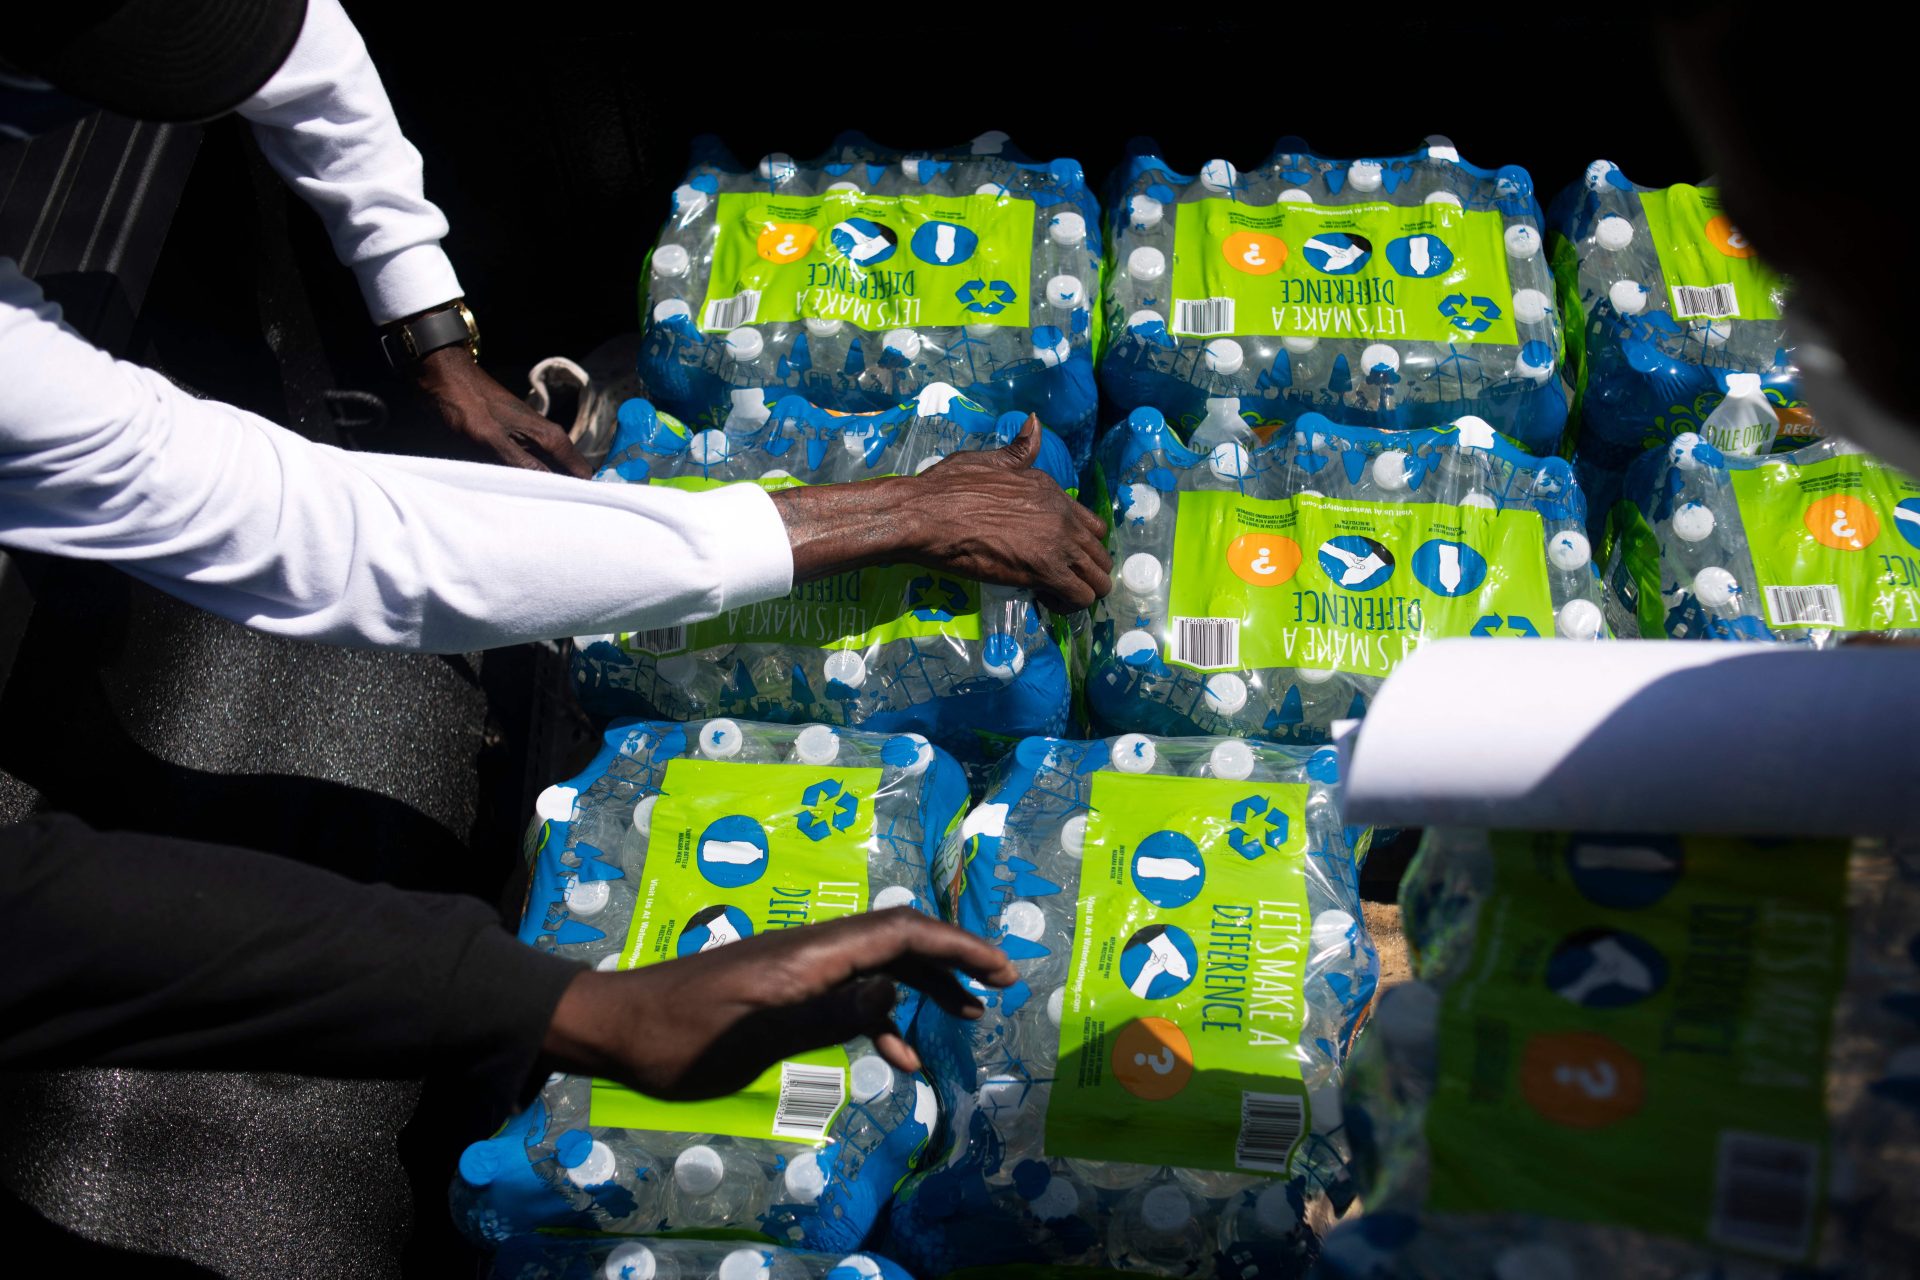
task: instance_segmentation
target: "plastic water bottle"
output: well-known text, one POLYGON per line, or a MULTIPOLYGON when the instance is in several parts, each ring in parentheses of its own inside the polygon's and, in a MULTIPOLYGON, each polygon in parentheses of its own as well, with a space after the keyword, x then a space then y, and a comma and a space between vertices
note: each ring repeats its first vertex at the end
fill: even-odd
POLYGON ((1760 376, 1755 373, 1734 373, 1727 375, 1727 395, 1701 425, 1700 437, 1725 454, 1755 455, 1769 453, 1779 430, 1779 418, 1763 389, 1760 376))
POLYGON ((1114 1212, 1109 1229, 1108 1250, 1111 1260, 1122 1268, 1165 1272, 1183 1270, 1204 1253, 1209 1243, 1195 1205, 1188 1193, 1173 1181, 1162 1181, 1137 1188, 1123 1199, 1114 1212))
POLYGON ((666 1195, 666 1219, 672 1222, 701 1223, 719 1227, 757 1223, 769 1202, 768 1172, 756 1158, 722 1139, 688 1145, 675 1156, 666 1195))

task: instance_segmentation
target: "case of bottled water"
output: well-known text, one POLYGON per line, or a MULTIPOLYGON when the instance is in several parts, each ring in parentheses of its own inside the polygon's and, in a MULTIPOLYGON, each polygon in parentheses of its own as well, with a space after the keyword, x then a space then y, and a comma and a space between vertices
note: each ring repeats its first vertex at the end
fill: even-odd
POLYGON ((1835 438, 1788 453, 1755 456, 1726 453, 1688 431, 1663 448, 1650 450, 1631 468, 1609 523, 1609 608, 1612 624, 1621 634, 1680 639, 1770 640, 1825 648, 1858 633, 1907 638, 1920 633, 1920 483, 1835 438))
MULTIPOLYGON (((607 970, 634 968, 731 944, 753 934, 898 905, 933 912, 930 866, 967 805, 966 779, 953 759, 917 735, 869 735, 822 725, 795 727, 712 719, 691 724, 619 720, 606 731, 601 751, 582 773, 541 793, 530 833, 531 881, 519 935, 527 944, 607 970)), ((462 1155, 451 1192, 455 1217, 467 1234, 484 1244, 547 1229, 624 1233, 734 1231, 809 1250, 857 1249, 937 1125, 937 1099, 927 1081, 895 1071, 863 1039, 784 1061, 738 1094, 707 1102, 669 1104, 587 1076, 555 1074, 528 1109, 462 1155)), ((917 999, 904 986, 895 1018, 908 1027, 917 999)))
POLYGON ((1559 444, 1568 409, 1561 374, 1563 337, 1532 179, 1518 165, 1486 170, 1463 161, 1453 146, 1437 136, 1411 154, 1352 160, 1322 158, 1297 138, 1283 139, 1265 163, 1248 171, 1214 158, 1195 175, 1175 173, 1150 140, 1138 140, 1108 199, 1113 261, 1105 293, 1110 341, 1099 372, 1110 405, 1156 407, 1184 433, 1203 421, 1210 401, 1229 400, 1247 423, 1289 425, 1309 410, 1378 429, 1432 427, 1472 414, 1535 453, 1552 454, 1559 444))
POLYGON ((1142 407, 1103 440, 1097 467, 1116 569, 1115 591, 1095 606, 1085 696, 1094 723, 1109 731, 1247 736, 1302 743, 1325 742, 1333 721, 1359 716, 1397 661, 1427 640, 1456 636, 1597 638, 1605 634, 1601 583, 1586 534, 1584 500, 1566 460, 1531 456, 1472 416, 1438 428, 1391 432, 1339 424, 1309 413, 1262 445, 1228 411, 1212 415, 1182 444, 1159 411, 1142 407))
POLYGON ((1105 741, 1025 740, 1008 759, 935 870, 945 914, 1006 950, 1022 975, 1006 992, 978 991, 989 1011, 966 1024, 923 1003, 913 1036, 945 1103, 947 1149, 903 1187, 890 1218, 888 1251, 924 1275, 1053 1275, 1018 1264, 1104 1268, 1173 1276, 1272 1277, 1305 1275, 1317 1250, 1315 1231, 1352 1200, 1338 1087, 1345 1056, 1372 998, 1379 967, 1358 899, 1358 867, 1369 833, 1343 826, 1335 804, 1336 753, 1220 738, 1157 739, 1135 734, 1105 741))
MULTIPOLYGON (((575 692, 589 712, 689 719, 716 714, 788 723, 820 722, 882 732, 920 732, 973 767, 996 758, 1021 735, 1064 732, 1071 701, 1062 620, 1048 621, 1030 593, 907 565, 858 569, 799 585, 785 598, 735 609, 710 620, 643 632, 576 637, 573 670, 575 692)), ((920 473, 951 453, 999 448, 1015 437, 1026 418, 1015 411, 994 415, 942 383, 923 388, 915 399, 881 412, 850 415, 829 412, 791 395, 770 406, 747 393, 722 426, 691 432, 673 417, 638 399, 622 406, 618 432, 598 480, 700 489, 742 481, 778 488, 920 473)), ((1072 493, 1073 465, 1060 438, 1045 431, 1036 465, 1072 493)))
POLYGON ((1005 134, 989 133, 956 150, 902 152, 849 133, 811 162, 776 153, 744 166, 714 138, 695 139, 693 162, 646 267, 641 378, 651 399, 699 428, 721 426, 742 390, 770 401, 794 392, 836 411, 873 411, 899 404, 933 381, 954 384, 994 412, 1036 413, 1085 462, 1095 426, 1094 358, 1100 341, 1099 276, 1103 253, 1098 208, 1077 160, 1033 162, 1009 145, 1005 134))
POLYGON ((862 1252, 839 1257, 831 1253, 813 1253, 760 1244, 679 1238, 572 1237, 545 1235, 534 1237, 517 1237, 504 1244, 495 1256, 491 1276, 496 1280, 914 1280, 905 1270, 878 1255, 862 1252))
POLYGON ((1385 990, 1348 1071, 1343 1103, 1367 1213, 1325 1239, 1320 1273, 1346 1280, 1479 1276, 1589 1280, 1620 1276, 1858 1277, 1905 1274, 1915 1253, 1916 1194, 1910 1159, 1920 1137, 1920 953, 1920 857, 1911 845, 1428 829, 1400 892, 1413 979, 1385 990))

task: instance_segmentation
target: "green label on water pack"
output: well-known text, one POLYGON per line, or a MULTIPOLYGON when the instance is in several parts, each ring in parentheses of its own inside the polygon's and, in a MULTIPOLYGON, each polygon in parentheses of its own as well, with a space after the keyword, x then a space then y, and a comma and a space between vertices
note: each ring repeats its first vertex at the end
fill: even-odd
POLYGON ((1387 676, 1406 655, 1430 640, 1472 635, 1515 636, 1552 635, 1553 613, 1546 568, 1544 526, 1538 512, 1422 503, 1379 503, 1304 496, 1265 500, 1222 491, 1189 491, 1179 494, 1170 595, 1172 630, 1169 660, 1198 670, 1312 667, 1387 676))
POLYGON ((1668 291, 1672 315, 1677 319, 1773 320, 1779 318, 1783 284, 1780 276, 1761 263, 1746 240, 1721 209, 1718 190, 1682 184, 1661 190, 1640 193, 1642 208, 1668 291))
POLYGON ((1035 207, 1032 201, 986 195, 881 197, 846 190, 809 198, 726 192, 718 196, 718 228, 707 296, 697 321, 704 331, 720 331, 747 324, 818 318, 838 320, 867 331, 968 324, 1027 326, 1032 312, 1030 290, 1035 207))
POLYGON ((1074 930, 1075 948, 1065 990, 1057 1073, 1046 1116, 1045 1154, 1203 1169, 1286 1171, 1310 1125, 1298 1050, 1306 1009, 1302 986, 1311 926, 1304 882, 1306 785, 1103 773, 1094 773, 1074 930))
POLYGON ((1920 627, 1920 485, 1904 474, 1864 455, 1845 455, 1802 467, 1779 462, 1729 472, 1770 627, 1819 627, 1872 630, 1920 627))
POLYGON ((1240 335, 1453 343, 1517 343, 1502 215, 1440 203, 1406 207, 1382 202, 1330 207, 1288 202, 1256 207, 1220 198, 1180 206, 1175 231, 1172 332, 1184 336, 1240 335))
MULTIPOLYGON (((780 644, 832 649, 858 649, 903 638, 940 636, 976 642, 984 636, 977 583, 916 565, 879 565, 837 573, 796 585, 787 596, 738 608, 702 621, 639 632, 620 633, 617 640, 626 651, 664 656, 739 644, 780 644)), ((650 482, 693 492, 717 488, 728 482, 688 476, 650 482)), ((756 481, 772 493, 804 483, 790 477, 756 481)))
MULTIPOLYGON (((652 816, 651 833, 636 905, 619 964, 631 969, 705 951, 762 932, 818 923, 867 910, 869 900, 868 849, 874 834, 873 800, 881 770, 675 759, 667 765, 652 816)), ((823 1143, 832 1119, 847 1098, 847 1054, 837 1047, 801 1054, 770 1069, 745 1088, 728 1097, 698 1102, 669 1102, 647 1097, 605 1080, 593 1081, 589 1119, 592 1125, 823 1143)))
POLYGON ((1792 1260, 1811 1260, 1822 1198, 1827 1130, 1824 1096, 1830 1023, 1845 967, 1845 843, 1796 842, 1763 847, 1738 839, 1582 837, 1517 833, 1494 837, 1495 881, 1479 915, 1471 967, 1444 992, 1439 1031, 1439 1072, 1425 1124, 1432 1169, 1428 1205, 1437 1212, 1523 1214, 1619 1226, 1792 1260))

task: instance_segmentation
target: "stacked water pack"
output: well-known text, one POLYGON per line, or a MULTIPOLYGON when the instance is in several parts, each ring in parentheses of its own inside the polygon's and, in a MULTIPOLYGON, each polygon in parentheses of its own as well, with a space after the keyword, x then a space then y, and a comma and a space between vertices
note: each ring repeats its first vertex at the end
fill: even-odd
MULTIPOLYGON (((998 757, 1019 735, 1063 732, 1072 696, 1062 648, 1029 592, 970 581, 911 565, 865 567, 799 585, 784 599, 747 606, 702 622, 636 633, 577 637, 573 668, 576 693, 591 712, 689 719, 718 714, 781 722, 816 721, 883 732, 920 732, 972 764, 998 757)), ((621 406, 619 430, 598 479, 700 490, 745 480, 777 489, 919 473, 953 452, 999 448, 1017 436, 1025 415, 996 415, 938 383, 909 402, 876 414, 838 416, 791 395, 773 406, 745 403, 719 428, 694 432, 640 399, 621 406)), ((1045 432, 1036 466, 1072 492, 1073 466, 1060 439, 1045 432)))
POLYGON ((694 141, 694 161, 647 266, 641 377, 651 399, 697 426, 720 426, 741 391, 771 402, 789 390, 835 411, 873 411, 899 404, 932 382, 953 383, 994 412, 1037 413, 1085 462, 1093 435, 1101 246, 1098 209, 1076 160, 1028 161, 995 132, 955 152, 899 152, 849 133, 813 162, 773 153, 747 168, 711 137, 694 141))
POLYGON ((491 1274, 495 1280, 877 1280, 913 1280, 901 1267, 874 1254, 858 1253, 842 1257, 767 1246, 673 1238, 640 1241, 615 1237, 575 1237, 543 1235, 510 1239, 496 1254, 491 1274))
MULTIPOLYGON (((916 735, 881 737, 814 725, 799 729, 715 719, 697 724, 616 721, 587 770, 541 794, 533 833, 533 875, 519 937, 531 945, 608 970, 634 968, 712 949, 760 933, 904 904, 932 912, 929 866, 966 805, 966 781, 957 763, 916 735)), ((461 1156, 452 1194, 455 1218, 471 1238, 490 1243, 544 1228, 623 1233, 740 1231, 779 1244, 829 1251, 858 1248, 938 1119, 928 1084, 895 1071, 862 1039, 783 1062, 735 1095, 705 1102, 671 1104, 604 1081, 556 1073, 527 1110, 461 1156)), ((907 1027, 917 1000, 904 988, 898 1021, 907 1027)))
POLYGON ((1826 647, 1855 632, 1907 637, 1920 634, 1920 483, 1839 440, 1825 440, 1791 453, 1757 456, 1728 455, 1688 431, 1664 449, 1651 450, 1632 466, 1610 522, 1609 609, 1616 630, 1649 638, 1771 640, 1826 647))
POLYGON ((1360 716, 1382 681, 1405 655, 1431 639, 1466 635, 1598 637, 1604 633, 1602 588, 1584 531, 1584 500, 1564 459, 1535 459, 1471 416, 1446 427, 1394 433, 1343 425, 1311 413, 1261 446, 1230 415, 1203 423, 1185 448, 1156 409, 1138 409, 1103 441, 1098 466, 1110 500, 1116 589, 1095 608, 1086 698, 1092 718, 1108 731, 1249 736, 1306 743, 1327 741, 1333 721, 1360 716))
MULTIPOLYGON (((1561 302, 1568 316, 1568 369, 1573 382, 1578 428, 1576 457, 1598 522, 1611 507, 1623 473, 1647 448, 1662 447, 1684 432, 1703 433, 1735 374, 1756 374, 1779 419, 1778 448, 1800 448, 1818 436, 1817 426, 1802 401, 1782 318, 1783 282, 1753 255, 1751 247, 1721 209, 1717 189, 1683 184, 1665 188, 1638 187, 1613 163, 1600 159, 1555 199, 1551 212, 1552 256, 1561 302)), ((1731 432, 1712 442, 1724 449, 1764 452, 1773 442, 1731 432)))
POLYGON ((989 1007, 981 1020, 965 1024, 923 1004, 913 1034, 949 1116, 947 1155, 903 1186, 890 1220, 890 1252, 924 1275, 1020 1276, 1020 1263, 1098 1267, 1171 1276, 1290 1277, 1305 1274, 1317 1247, 1308 1212, 1323 1222, 1350 1202, 1338 1088, 1344 1057, 1374 990, 1379 966, 1359 907, 1357 863, 1368 833, 1343 827, 1335 807, 1335 753, 1217 738, 1157 739, 1135 734, 1107 741, 1026 740, 1016 750, 936 872, 948 918, 1003 947, 1022 975, 1006 992, 978 992, 989 1007))
POLYGON ((1920 1135, 1920 859, 1914 849, 1830 842, 1429 831, 1400 893, 1415 979, 1385 991, 1349 1073, 1344 1102, 1368 1213, 1325 1240, 1322 1270, 1341 1279, 1480 1276, 1607 1280, 1619 1276, 1857 1276, 1910 1274, 1920 1216, 1910 1163, 1920 1135))
POLYGON ((1238 400, 1233 411, 1252 423, 1290 424, 1308 410, 1377 428, 1430 428, 1466 415, 1480 416, 1536 454, 1551 454, 1559 444, 1568 406, 1559 378, 1563 338, 1532 180, 1518 165, 1488 171, 1467 163, 1441 138, 1403 157, 1327 160, 1289 137, 1261 168, 1243 173, 1223 158, 1209 161, 1196 177, 1172 172, 1150 141, 1138 141, 1110 199, 1114 256, 1105 294, 1111 343, 1101 365, 1102 389, 1111 404, 1160 408, 1184 430, 1200 423, 1210 399, 1238 400))

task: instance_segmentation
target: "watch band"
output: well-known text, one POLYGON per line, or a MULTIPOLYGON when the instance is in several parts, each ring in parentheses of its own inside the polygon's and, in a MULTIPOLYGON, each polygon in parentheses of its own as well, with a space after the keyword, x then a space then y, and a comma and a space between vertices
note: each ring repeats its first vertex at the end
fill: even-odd
POLYGON ((477 358, 479 334, 471 312, 460 299, 412 319, 389 325, 380 332, 380 345, 391 368, 400 369, 410 366, 435 351, 454 345, 466 345, 477 358))

